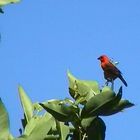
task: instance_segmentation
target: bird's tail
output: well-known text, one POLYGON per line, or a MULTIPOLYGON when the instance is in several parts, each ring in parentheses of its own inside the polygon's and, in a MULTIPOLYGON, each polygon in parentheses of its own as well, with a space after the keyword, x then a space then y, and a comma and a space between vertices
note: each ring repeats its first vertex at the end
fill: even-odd
POLYGON ((121 74, 119 77, 119 78, 124 84, 126 87, 128 86, 127 83, 122 76, 121 74))

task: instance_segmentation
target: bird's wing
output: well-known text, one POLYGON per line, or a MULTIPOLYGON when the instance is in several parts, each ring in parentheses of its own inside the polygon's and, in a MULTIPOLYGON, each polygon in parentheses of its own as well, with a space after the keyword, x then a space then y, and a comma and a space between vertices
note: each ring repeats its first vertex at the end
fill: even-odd
POLYGON ((115 74, 116 75, 120 75, 121 73, 121 72, 115 65, 110 62, 106 64, 106 69, 107 71, 115 74))

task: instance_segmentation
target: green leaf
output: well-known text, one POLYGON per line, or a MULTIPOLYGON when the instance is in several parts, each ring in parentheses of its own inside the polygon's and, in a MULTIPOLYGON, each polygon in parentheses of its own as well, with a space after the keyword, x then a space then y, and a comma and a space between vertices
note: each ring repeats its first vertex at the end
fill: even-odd
POLYGON ((55 120, 54 119, 49 113, 47 113, 43 116, 41 117, 37 116, 39 117, 33 117, 27 125, 26 124, 24 135, 28 136, 28 138, 35 140, 43 140, 52 127, 53 124, 55 120))
POLYGON ((54 119, 49 113, 47 113, 42 117, 38 117, 34 118, 34 116, 31 120, 26 126, 25 130, 24 135, 23 135, 20 137, 12 140, 43 140, 45 139, 47 134, 48 134, 52 127, 52 124, 53 126, 55 120, 54 119))
POLYGON ((92 139, 97 140, 105 140, 105 135, 106 127, 104 121, 100 118, 98 117, 96 118, 92 121, 90 125, 87 129, 87 134, 88 140, 94 140, 92 139))
POLYGON ((101 115, 107 112, 116 106, 120 101, 122 97, 122 88, 121 86, 117 95, 116 94, 114 98, 113 98, 101 107, 99 108, 98 109, 98 115, 101 115))
POLYGON ((60 136, 60 139, 58 140, 67 140, 65 139, 69 136, 68 135, 70 132, 69 126, 64 125, 64 123, 62 122, 58 122, 57 120, 57 129, 60 136))
POLYGON ((26 126, 24 131, 24 135, 29 136, 37 125, 41 118, 39 117, 32 117, 32 118, 28 123, 26 126))
POLYGON ((89 81, 85 80, 81 80, 81 82, 82 82, 91 89, 92 89, 94 94, 96 95, 96 94, 100 93, 100 91, 98 83, 96 81, 92 81, 88 80, 89 81))
POLYGON ((76 106, 65 104, 61 101, 55 102, 57 101, 51 101, 53 102, 48 102, 44 104, 42 103, 40 103, 41 106, 51 114, 58 120, 63 122, 68 121, 72 121, 75 117, 78 110, 79 112, 78 108, 74 107, 76 106))
POLYGON ((33 115, 33 107, 32 103, 30 99, 27 95, 22 87, 23 86, 19 86, 18 88, 20 99, 24 112, 25 116, 27 120, 28 123, 31 119, 33 115))
POLYGON ((82 104, 85 102, 85 97, 83 96, 81 96, 77 98, 75 102, 75 105, 82 104))
POLYGON ((123 109, 128 108, 133 106, 135 105, 127 100, 120 100, 120 102, 115 106, 109 110, 103 113, 102 116, 107 116, 115 114, 119 112, 122 112, 122 110, 125 110, 123 109))
POLYGON ((128 107, 130 107, 134 105, 134 104, 131 103, 127 100, 121 100, 122 96, 122 88, 121 86, 117 95, 110 89, 107 87, 106 87, 102 90, 101 94, 95 96, 89 100, 83 109, 81 114, 83 118, 86 117, 97 116, 101 115, 99 116, 106 116, 114 114, 119 112, 128 107))
POLYGON ((52 125, 53 125, 55 120, 54 119, 52 116, 47 113, 45 116, 41 117, 36 125, 36 128, 35 126, 32 132, 29 136, 29 140, 44 140, 44 139, 52 127, 52 125))
POLYGON ((89 126, 90 128, 91 123, 98 117, 93 116, 95 117, 84 118, 81 120, 81 124, 85 131, 89 126))
POLYGON ((82 118, 85 118, 99 115, 100 113, 100 111, 104 105, 111 101, 113 98, 114 100, 115 94, 109 87, 104 87, 101 93, 96 95, 89 100, 86 104, 82 110, 81 114, 82 118))
POLYGON ((9 129, 9 119, 8 114, 4 105, 1 99, 0 100, 0 140, 8 140, 9 136, 10 136, 9 129))
POLYGON ((0 0, 0 6, 3 6, 9 4, 20 2, 20 0, 0 0))
POLYGON ((83 104, 85 104, 90 98, 99 93, 100 93, 99 87, 97 82, 96 81, 92 81, 80 80, 75 77, 69 72, 66 74, 68 75, 69 83, 69 92, 72 97, 76 100, 78 100, 79 103, 83 104), (82 98, 82 100, 80 99, 81 101, 80 103, 79 101, 79 97, 80 98, 82 98))

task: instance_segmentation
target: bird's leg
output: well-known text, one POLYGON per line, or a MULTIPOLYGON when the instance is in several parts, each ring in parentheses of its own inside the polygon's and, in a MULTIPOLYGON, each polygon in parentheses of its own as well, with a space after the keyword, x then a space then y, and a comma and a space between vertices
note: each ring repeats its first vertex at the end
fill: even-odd
POLYGON ((114 90, 114 80, 112 78, 111 84, 112 82, 111 89, 114 90))
POLYGON ((108 80, 105 82, 105 86, 108 86, 109 83, 108 80))

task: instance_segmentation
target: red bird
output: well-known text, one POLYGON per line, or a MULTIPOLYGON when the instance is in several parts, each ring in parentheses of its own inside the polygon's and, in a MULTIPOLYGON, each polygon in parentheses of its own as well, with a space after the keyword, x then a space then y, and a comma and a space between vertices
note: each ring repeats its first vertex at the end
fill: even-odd
POLYGON ((122 76, 122 74, 120 70, 113 64, 112 63, 109 58, 105 55, 103 55, 101 56, 97 59, 101 61, 101 66, 104 72, 104 77, 107 81, 107 83, 110 82, 114 83, 112 82, 117 78, 118 78, 123 82, 126 87, 127 87, 127 83, 126 82, 122 76))

